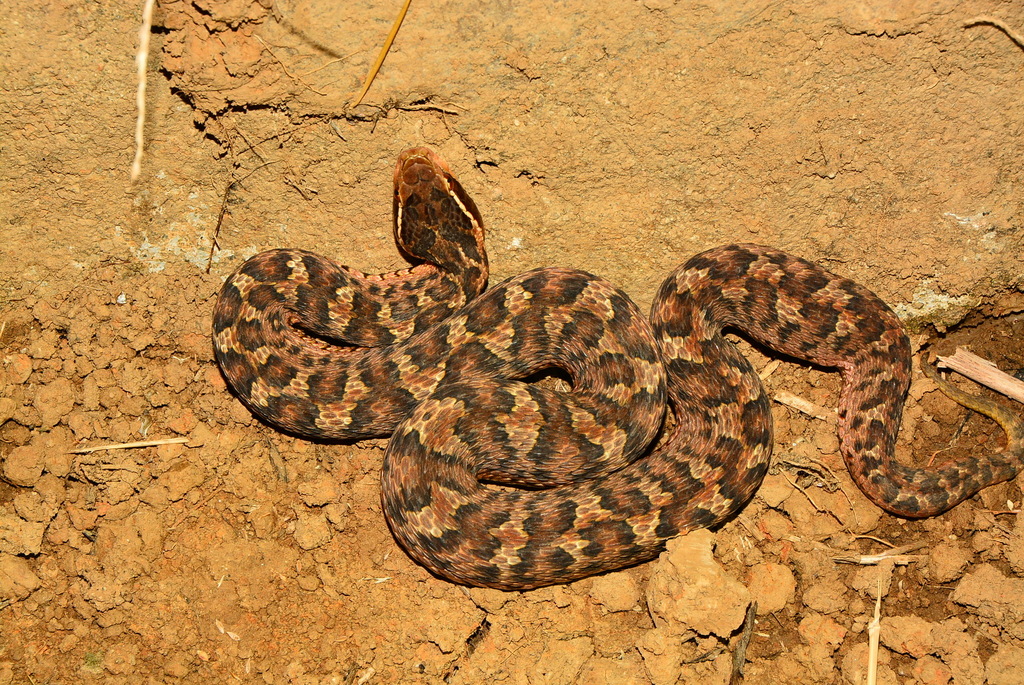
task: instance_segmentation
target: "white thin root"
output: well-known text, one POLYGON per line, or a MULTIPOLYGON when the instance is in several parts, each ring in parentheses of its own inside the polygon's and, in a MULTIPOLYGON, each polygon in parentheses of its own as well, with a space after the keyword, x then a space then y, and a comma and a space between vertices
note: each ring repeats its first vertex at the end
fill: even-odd
POLYGON ((136 181, 140 175, 144 146, 144 131, 148 57, 150 45, 150 38, 152 27, 152 19, 155 0, 144 0, 142 24, 139 33, 139 49, 136 57, 138 86, 136 99, 137 111, 137 117, 135 135, 136 150, 131 169, 130 177, 132 182, 136 181))

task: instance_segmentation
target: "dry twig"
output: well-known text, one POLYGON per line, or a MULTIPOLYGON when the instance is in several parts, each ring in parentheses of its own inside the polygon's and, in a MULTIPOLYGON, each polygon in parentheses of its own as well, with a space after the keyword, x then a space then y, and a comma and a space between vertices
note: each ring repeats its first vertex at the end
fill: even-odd
POLYGON ((820 420, 829 421, 836 421, 836 412, 825 408, 801 397, 785 391, 777 391, 773 397, 775 401, 820 420))
POLYGON ((948 357, 938 356, 938 360, 942 366, 954 370, 976 382, 999 392, 1019 402, 1024 403, 1024 383, 1000 370, 991 362, 962 348, 957 348, 954 354, 948 357))
POLYGON ((918 542, 885 550, 876 554, 866 555, 844 555, 832 557, 836 563, 863 565, 876 565, 886 559, 890 560, 895 564, 903 565, 924 559, 924 555, 913 555, 909 553, 927 546, 927 542, 918 542))
POLYGON ((232 180, 226 187, 222 199, 221 205, 211 241, 210 251, 208 257, 208 263, 205 271, 208 275, 211 270, 214 257, 219 247, 219 238, 221 229, 225 218, 228 211, 230 195, 234 188, 242 183, 258 170, 275 163, 281 160, 274 160, 265 162, 254 169, 240 179, 232 180))
POLYGON ((741 630, 741 634, 732 656, 732 664, 730 682, 731 685, 741 682, 743 679, 743 673, 746 660, 746 654, 752 634, 757 610, 757 602, 755 601, 748 605, 743 626, 741 630))

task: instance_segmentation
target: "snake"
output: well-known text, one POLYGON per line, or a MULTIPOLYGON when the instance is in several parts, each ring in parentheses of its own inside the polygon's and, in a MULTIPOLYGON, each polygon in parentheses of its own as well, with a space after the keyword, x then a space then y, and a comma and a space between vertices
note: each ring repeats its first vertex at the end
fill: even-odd
POLYGON ((444 160, 427 147, 403 151, 394 169, 394 238, 410 267, 385 274, 367 274, 303 249, 271 249, 246 260, 221 286, 213 316, 214 353, 228 385, 252 413, 276 429, 306 439, 349 441, 390 436, 381 467, 381 509, 396 541, 413 559, 438 577, 466 585, 517 591, 564 583, 654 559, 671 539, 692 530, 718 526, 738 513, 751 500, 769 468, 773 444, 771 405, 756 369, 723 332, 733 331, 781 355, 841 372, 838 406, 839 450, 856 484, 873 503, 900 517, 919 518, 940 514, 989 486, 1015 477, 1024 461, 1024 428, 1012 411, 962 391, 924 363, 922 367, 952 399, 997 419, 1008 436, 1003 451, 982 456, 962 456, 930 467, 903 465, 893 454, 911 375, 913 351, 898 315, 866 287, 784 251, 753 244, 724 245, 693 255, 666 278, 645 317, 630 297, 603 278, 581 270, 549 267, 530 270, 487 289, 489 270, 480 211, 444 160))

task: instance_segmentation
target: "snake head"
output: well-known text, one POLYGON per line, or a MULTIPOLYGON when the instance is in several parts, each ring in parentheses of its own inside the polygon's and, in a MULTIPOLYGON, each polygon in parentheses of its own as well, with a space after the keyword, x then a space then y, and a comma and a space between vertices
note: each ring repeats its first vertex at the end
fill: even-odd
POLYGON ((446 162, 432 150, 424 147, 406 149, 399 157, 394 172, 394 231, 396 243, 405 255, 413 260, 427 262, 460 276, 473 295, 482 291, 486 284, 488 266, 484 243, 483 223, 478 208, 452 173, 446 162))

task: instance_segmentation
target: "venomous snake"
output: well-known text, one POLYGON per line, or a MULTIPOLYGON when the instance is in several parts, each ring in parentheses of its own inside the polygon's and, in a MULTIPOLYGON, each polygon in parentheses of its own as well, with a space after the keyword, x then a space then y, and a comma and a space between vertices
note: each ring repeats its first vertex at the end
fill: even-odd
POLYGON ((981 489, 1014 477, 1024 458, 1024 429, 1011 412, 982 403, 940 380, 940 386, 956 400, 996 418, 1008 433, 1007 449, 983 458, 963 458, 929 469, 900 465, 892 455, 911 373, 910 343, 896 315, 869 290, 803 259, 758 245, 728 245, 695 255, 667 277, 646 318, 628 296, 601 278, 575 269, 545 268, 529 271, 485 291, 488 269, 480 213, 442 159, 425 147, 402 153, 394 173, 395 237, 400 250, 417 265, 394 273, 371 276, 299 249, 265 251, 246 261, 222 286, 214 313, 214 351, 229 385, 254 414, 280 429, 308 438, 353 439, 391 435, 382 468, 382 506, 392 532, 405 551, 435 574, 459 583, 510 590, 565 582, 652 559, 673 536, 726 521, 750 500, 766 473, 773 443, 770 404, 755 369, 721 333, 725 326, 788 356, 841 370, 843 382, 838 411, 841 452, 856 483, 873 502, 896 515, 914 518, 942 513, 981 489), (564 392, 531 380, 554 369, 568 376, 572 388, 564 392))

